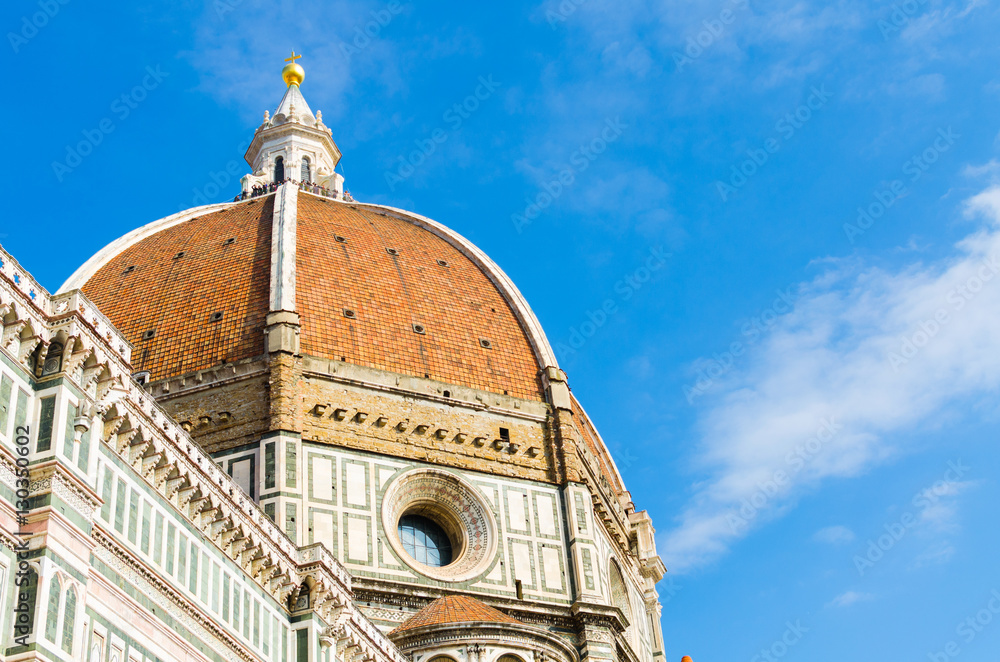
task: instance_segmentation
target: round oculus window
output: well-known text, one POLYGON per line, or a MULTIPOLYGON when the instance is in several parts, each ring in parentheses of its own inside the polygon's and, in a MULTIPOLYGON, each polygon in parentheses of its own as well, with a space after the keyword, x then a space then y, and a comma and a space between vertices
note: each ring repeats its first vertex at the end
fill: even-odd
POLYGON ((431 519, 420 515, 405 515, 400 520, 398 528, 399 537, 403 547, 407 553, 413 560, 431 567, 439 568, 449 565, 452 561, 452 549, 451 542, 444 529, 431 519))
POLYGON ((476 489, 454 474, 439 469, 416 469, 401 474, 388 486, 382 501, 383 528, 396 555, 405 563, 422 574, 441 581, 467 581, 485 572, 495 556, 497 547, 497 529, 493 514, 476 489))

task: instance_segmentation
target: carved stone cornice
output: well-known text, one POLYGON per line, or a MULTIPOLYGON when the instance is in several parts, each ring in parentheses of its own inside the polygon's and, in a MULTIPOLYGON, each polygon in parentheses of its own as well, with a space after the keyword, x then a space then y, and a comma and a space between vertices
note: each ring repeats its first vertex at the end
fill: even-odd
POLYGON ((492 392, 415 376, 308 355, 304 355, 302 359, 303 367, 303 377, 356 387, 393 396, 480 413, 494 413, 505 417, 533 423, 547 423, 550 407, 547 403, 496 394, 492 392), (451 395, 447 398, 439 393, 447 389, 451 395))
POLYGON ((124 396, 106 412, 104 441, 126 463, 135 467, 151 487, 176 506, 184 517, 192 521, 230 557, 245 560, 247 570, 263 589, 279 600, 288 592, 282 585, 251 572, 251 559, 242 557, 239 552, 245 548, 259 548, 274 565, 278 576, 287 576, 292 584, 299 584, 312 574, 328 590, 337 592, 341 601, 350 599, 350 575, 332 556, 315 551, 299 550, 235 483, 230 476, 221 470, 159 406, 151 396, 134 383, 130 383, 124 396), (178 495, 180 484, 195 490, 202 496, 198 503, 189 500, 190 512, 181 510, 178 495), (300 568, 300 563, 306 563, 308 567, 300 568))
POLYGON ((268 364, 264 356, 254 358, 196 371, 182 375, 151 382, 145 385, 145 390, 156 398, 158 402, 164 402, 177 397, 186 396, 222 386, 266 375, 268 364))
MULTIPOLYGON (((379 609, 389 612, 389 607, 400 607, 396 612, 405 615, 403 621, 438 598, 454 595, 454 591, 446 591, 383 579, 373 580, 362 577, 354 577, 354 602, 361 604, 371 604, 370 610, 379 609)), ((486 594, 469 594, 478 600, 528 624, 571 630, 577 626, 577 619, 568 605, 549 604, 504 598, 486 594)), ((396 620, 392 618, 379 615, 374 617, 384 620, 396 620)))
POLYGON ((587 449, 585 444, 579 443, 576 449, 583 460, 580 464, 585 468, 583 479, 591 493, 594 511, 597 520, 603 524, 605 529, 617 545, 619 552, 626 555, 631 554, 629 543, 630 532, 631 526, 624 512, 615 507, 617 501, 613 491, 607 483, 607 479, 601 474, 596 457, 587 449))
POLYGON ((58 460, 52 460, 31 467, 29 490, 32 497, 50 493, 69 505, 87 520, 91 520, 94 514, 103 502, 97 493, 70 471, 58 460))
POLYGON ((575 620, 581 625, 591 625, 608 628, 616 632, 623 632, 630 625, 627 619, 618 606, 612 606, 586 602, 575 602, 571 609, 575 620))
POLYGON ((632 643, 621 633, 615 633, 614 637, 616 645, 617 657, 620 662, 640 662, 640 659, 632 647, 632 643))

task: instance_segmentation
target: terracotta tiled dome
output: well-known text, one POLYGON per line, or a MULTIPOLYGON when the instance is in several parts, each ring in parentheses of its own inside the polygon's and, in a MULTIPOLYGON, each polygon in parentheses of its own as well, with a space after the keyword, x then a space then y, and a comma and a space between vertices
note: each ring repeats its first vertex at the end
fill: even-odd
POLYGON ((268 313, 273 197, 195 217, 141 238, 108 259, 80 287, 134 346, 133 363, 137 371, 150 371, 152 380, 173 376, 264 354, 264 322, 268 313), (221 319, 212 322, 212 314, 222 313, 221 319))
MULTIPOLYGON (((301 319, 301 353, 527 399, 545 400, 538 372, 555 362, 534 317, 505 275, 471 244, 430 220, 382 207, 333 200, 300 192, 297 200, 296 307, 301 319)), ((80 269, 63 289, 80 287, 135 346, 135 368, 158 380, 262 355, 271 288, 274 194, 185 212, 150 225, 116 241, 80 269)))
POLYGON ((453 624, 460 623, 496 623, 521 624, 521 622, 469 596, 455 595, 437 599, 425 607, 394 630, 391 634, 397 634, 425 626, 453 624))

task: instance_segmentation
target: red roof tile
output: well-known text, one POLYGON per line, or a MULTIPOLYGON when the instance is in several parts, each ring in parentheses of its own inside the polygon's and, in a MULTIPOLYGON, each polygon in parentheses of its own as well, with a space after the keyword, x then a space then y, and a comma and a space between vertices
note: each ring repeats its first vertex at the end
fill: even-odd
POLYGON ((399 373, 418 376, 527 399, 544 400, 537 361, 528 337, 503 295, 481 269, 455 247, 437 235, 410 222, 367 209, 300 195, 298 200, 297 265, 297 306, 302 322, 301 343, 302 353, 399 373), (352 320, 344 316, 344 308, 356 313, 352 320), (424 334, 414 332, 414 323, 423 326, 424 334), (482 347, 480 339, 489 340, 491 348, 482 347))

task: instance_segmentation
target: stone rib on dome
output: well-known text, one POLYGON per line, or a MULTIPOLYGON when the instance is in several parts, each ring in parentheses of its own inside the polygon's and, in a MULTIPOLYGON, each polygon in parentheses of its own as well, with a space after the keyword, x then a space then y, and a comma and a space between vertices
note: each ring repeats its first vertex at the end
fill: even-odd
POLYGON ((462 595, 442 597, 432 602, 391 632, 389 637, 408 631, 427 626, 466 623, 498 623, 516 625, 523 625, 522 622, 497 610, 471 597, 462 595))

